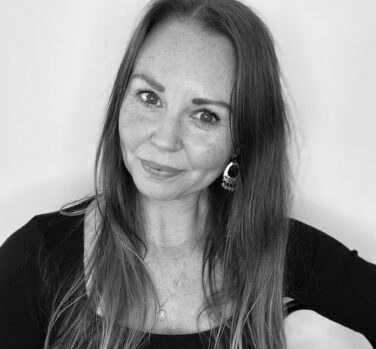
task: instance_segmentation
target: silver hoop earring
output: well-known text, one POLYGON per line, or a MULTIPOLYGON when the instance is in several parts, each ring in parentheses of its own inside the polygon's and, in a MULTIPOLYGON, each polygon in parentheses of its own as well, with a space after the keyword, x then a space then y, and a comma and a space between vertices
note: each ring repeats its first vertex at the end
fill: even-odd
POLYGON ((221 186, 226 190, 233 192, 236 190, 239 180, 239 165, 236 160, 232 160, 227 166, 223 174, 223 176, 221 186))

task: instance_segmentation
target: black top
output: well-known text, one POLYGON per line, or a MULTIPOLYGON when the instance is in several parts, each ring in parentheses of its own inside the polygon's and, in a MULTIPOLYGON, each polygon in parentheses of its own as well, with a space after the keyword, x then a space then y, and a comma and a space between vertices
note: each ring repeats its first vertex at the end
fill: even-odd
MULTIPOLYGON (((39 349, 43 347, 53 294, 46 294, 46 287, 41 277, 41 265, 47 256, 53 260, 55 277, 53 286, 57 288, 61 281, 75 270, 83 271, 83 216, 65 216, 56 212, 36 216, 6 240, 0 248, 0 349, 39 349)), ((287 283, 286 296, 296 299, 307 308, 311 309, 328 318, 363 334, 372 340, 376 340, 376 266, 360 258, 355 251, 351 251, 335 239, 316 229, 298 221, 290 219, 290 234, 286 269, 287 273, 287 283)), ((180 335, 168 335, 152 334, 149 349, 164 348, 202 348, 199 333, 180 335)))

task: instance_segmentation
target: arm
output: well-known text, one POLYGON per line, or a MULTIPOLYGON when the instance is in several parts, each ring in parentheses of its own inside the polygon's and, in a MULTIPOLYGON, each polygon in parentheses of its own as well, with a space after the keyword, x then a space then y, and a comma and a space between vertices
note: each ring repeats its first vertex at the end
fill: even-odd
POLYGON ((307 307, 332 320, 361 333, 372 340, 376 340, 376 266, 360 258, 356 251, 351 251, 338 241, 324 233, 299 221, 291 220, 290 237, 287 252, 287 296, 294 298, 307 307))
POLYGON ((39 349, 43 347, 44 338, 43 323, 40 313, 40 306, 38 299, 40 284, 38 260, 38 252, 41 241, 41 235, 39 232, 38 221, 33 219, 12 235, 0 248, 0 348, 5 349, 39 349))

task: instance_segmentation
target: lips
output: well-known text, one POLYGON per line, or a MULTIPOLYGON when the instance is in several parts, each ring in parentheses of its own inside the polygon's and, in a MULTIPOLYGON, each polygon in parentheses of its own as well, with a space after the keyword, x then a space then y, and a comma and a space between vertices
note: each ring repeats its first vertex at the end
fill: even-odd
POLYGON ((142 164, 147 166, 155 170, 163 172, 180 172, 181 170, 175 168, 167 167, 169 166, 164 166, 154 162, 145 160, 141 160, 142 164))
POLYGON ((157 163, 153 161, 149 161, 140 159, 142 167, 148 175, 154 178, 159 180, 173 177, 184 171, 171 167, 162 165, 157 163))

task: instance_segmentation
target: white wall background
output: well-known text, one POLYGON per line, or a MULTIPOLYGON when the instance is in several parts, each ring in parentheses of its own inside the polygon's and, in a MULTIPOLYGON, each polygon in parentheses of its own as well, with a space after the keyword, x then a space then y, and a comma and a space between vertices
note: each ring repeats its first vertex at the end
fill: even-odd
MULTIPOLYGON (((0 243, 35 214, 58 209, 63 204, 92 192, 94 153, 112 83, 126 45, 127 39, 145 0, 61 0, 0 0, 0 243)), ((329 233, 349 246, 359 251, 360 255, 376 263, 376 114, 375 110, 376 54, 376 1, 370 0, 247 0, 269 26, 274 35, 285 79, 296 135, 294 156, 295 188, 296 194, 294 216, 329 233)), ((309 312, 300 312, 288 319, 287 326, 290 348, 369 348, 362 337, 353 332, 309 312)))

